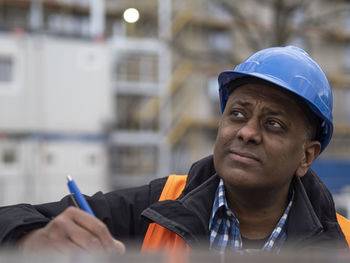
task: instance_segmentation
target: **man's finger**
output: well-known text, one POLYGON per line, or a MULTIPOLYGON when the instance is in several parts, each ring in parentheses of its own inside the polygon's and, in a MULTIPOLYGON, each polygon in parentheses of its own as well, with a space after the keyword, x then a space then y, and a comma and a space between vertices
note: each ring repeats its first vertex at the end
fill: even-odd
POLYGON ((71 208, 68 212, 76 224, 87 230, 94 236, 99 240, 103 248, 107 250, 116 250, 121 253, 125 253, 125 247, 123 243, 114 239, 110 233, 108 229, 104 223, 97 218, 81 210, 76 208, 71 208))
POLYGON ((81 248, 87 251, 92 250, 101 250, 103 249, 103 245, 102 245, 100 240, 97 237, 87 230, 79 225, 75 224, 69 224, 71 225, 67 225, 67 235, 70 240, 75 244, 81 248))
POLYGON ((124 254, 126 250, 126 247, 125 246, 121 241, 117 240, 114 239, 115 245, 114 243, 114 247, 120 254, 124 254))
POLYGON ((72 251, 70 252, 82 250, 83 249, 72 241, 68 240, 66 242, 62 243, 63 242, 55 243, 50 243, 50 244, 49 248, 53 250, 57 251, 63 254, 68 253, 66 252, 72 251))

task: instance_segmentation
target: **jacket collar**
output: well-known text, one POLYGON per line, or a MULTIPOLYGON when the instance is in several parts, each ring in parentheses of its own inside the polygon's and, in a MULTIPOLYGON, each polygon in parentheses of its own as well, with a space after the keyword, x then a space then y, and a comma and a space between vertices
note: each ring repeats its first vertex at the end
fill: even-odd
MULTIPOLYGON (((212 156, 209 156, 193 164, 189 172, 187 182, 183 192, 177 200, 172 200, 155 203, 145 210, 142 215, 155 222, 171 230, 181 236, 187 242, 192 245, 201 241, 209 242, 209 233, 208 226, 215 194, 219 182, 219 178, 215 172, 212 156)), ((336 239, 340 239, 344 237, 337 223, 333 200, 328 190, 320 180, 315 173, 311 170, 301 179, 295 177, 292 182, 295 193, 293 204, 289 215, 287 232, 288 238, 286 242, 292 247, 302 243, 301 241, 306 241, 317 235, 321 236, 323 240, 331 238, 336 239), (325 227, 331 231, 331 236, 320 235, 325 231, 325 227)))
POLYGON ((219 178, 215 172, 212 155, 202 159, 192 165, 189 171, 185 188, 180 196, 177 200, 171 200, 159 202, 153 204, 142 212, 142 216, 167 228, 179 235, 188 243, 192 246, 204 242, 209 242, 209 218, 211 214, 213 204, 216 190, 219 182, 219 178))
POLYGON ((299 177, 294 177, 292 183, 295 193, 292 207, 289 214, 288 221, 287 239, 288 239, 289 246, 295 245, 304 240, 314 236, 319 233, 323 232, 323 227, 319 219, 316 214, 303 185, 299 177))
POLYGON ((322 247, 335 248, 347 248, 346 241, 337 220, 334 202, 331 194, 327 188, 311 168, 303 178, 295 177, 292 182, 292 186, 295 190, 295 196, 289 217, 289 221, 287 235, 286 248, 297 248, 312 247, 319 246, 316 244, 323 244, 322 247))

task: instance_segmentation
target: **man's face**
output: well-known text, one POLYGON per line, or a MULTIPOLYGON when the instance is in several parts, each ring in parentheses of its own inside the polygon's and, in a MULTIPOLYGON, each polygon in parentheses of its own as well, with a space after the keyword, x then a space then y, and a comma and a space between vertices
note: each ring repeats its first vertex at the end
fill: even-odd
POLYGON ((217 173, 225 182, 227 186, 238 187, 242 190, 262 190, 287 189, 295 172, 301 170, 297 175, 302 177, 305 170, 301 169, 305 160, 305 148, 307 144, 307 121, 298 105, 289 96, 274 88, 258 84, 246 84, 235 89, 228 99, 220 124, 214 150, 214 162, 217 173))

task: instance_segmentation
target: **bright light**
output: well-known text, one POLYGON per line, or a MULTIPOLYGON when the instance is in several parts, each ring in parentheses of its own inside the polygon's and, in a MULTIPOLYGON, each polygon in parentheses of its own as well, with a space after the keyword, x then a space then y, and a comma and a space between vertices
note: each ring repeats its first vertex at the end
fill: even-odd
POLYGON ((129 23, 134 23, 138 21, 140 14, 139 16, 139 11, 137 9, 133 8, 129 8, 125 10, 123 16, 124 20, 129 23))

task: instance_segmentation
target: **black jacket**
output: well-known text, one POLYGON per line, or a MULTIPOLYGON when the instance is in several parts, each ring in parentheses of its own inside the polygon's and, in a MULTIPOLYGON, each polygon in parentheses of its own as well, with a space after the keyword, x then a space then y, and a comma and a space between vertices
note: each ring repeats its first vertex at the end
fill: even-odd
MULTIPOLYGON (((156 179, 148 185, 130 189, 115 191, 105 194, 99 192, 87 199, 96 215, 106 224, 114 237, 126 243, 132 241, 139 249, 141 245, 149 223, 153 221, 158 223, 180 235, 192 247, 199 245, 209 246, 209 233, 208 226, 215 193, 219 180, 214 168, 212 156, 208 156, 192 165, 185 188, 181 195, 177 200, 157 202, 167 178, 156 179)), ((294 201, 289 216, 287 234, 287 239, 283 247, 303 249, 318 248, 322 249, 340 247, 346 249, 347 245, 344 236, 337 222, 333 199, 328 190, 311 169, 301 180, 295 176, 292 183, 295 191, 294 201)), ((36 205, 22 204, 0 208, 0 244, 12 244, 24 233, 43 226, 73 203, 68 196, 58 202, 36 205)))

